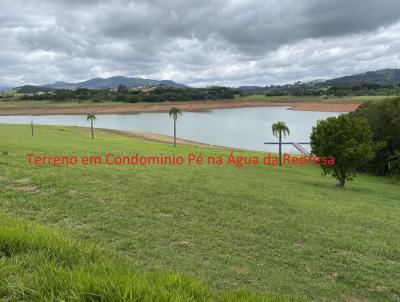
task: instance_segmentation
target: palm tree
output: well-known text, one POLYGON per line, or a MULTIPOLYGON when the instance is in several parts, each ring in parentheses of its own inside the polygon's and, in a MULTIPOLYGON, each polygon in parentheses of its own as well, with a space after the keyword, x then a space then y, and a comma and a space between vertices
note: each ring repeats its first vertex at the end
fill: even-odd
POLYGON ((90 119, 91 123, 91 133, 92 139, 94 138, 93 125, 93 121, 96 120, 96 116, 93 114, 88 114, 87 117, 87 121, 89 121, 90 119))
POLYGON ((182 113, 180 109, 176 107, 172 107, 169 112, 169 116, 174 118, 174 147, 176 147, 176 122, 178 118, 178 115, 182 115, 182 113))
POLYGON ((273 135, 277 137, 279 140, 279 165, 281 166, 282 142, 282 133, 286 138, 286 134, 289 135, 290 135, 290 131, 285 122, 281 121, 278 122, 272 125, 272 129, 273 135))

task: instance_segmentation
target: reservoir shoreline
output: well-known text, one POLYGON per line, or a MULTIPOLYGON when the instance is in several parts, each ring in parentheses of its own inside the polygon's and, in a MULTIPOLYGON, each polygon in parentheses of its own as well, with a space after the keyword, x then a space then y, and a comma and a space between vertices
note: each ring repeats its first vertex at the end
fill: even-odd
MULTIPOLYGON (((185 144, 214 147, 222 146, 247 150, 270 151, 276 151, 276 146, 264 142, 277 141, 270 131, 272 124, 278 120, 285 120, 291 130, 291 136, 284 141, 297 142, 303 142, 308 141, 311 130, 318 120, 339 115, 341 112, 325 112, 288 110, 288 106, 266 106, 258 107, 229 108, 192 111, 185 111, 177 122, 177 137, 184 140, 178 140, 178 144, 185 144)), ((173 128, 174 122, 166 112, 138 112, 133 114, 113 114, 95 113, 97 118, 94 124, 94 128, 134 137, 139 137, 160 142, 172 142, 173 128)), ((31 134, 31 125, 47 125, 87 127, 91 125, 87 118, 87 114, 76 114, 50 115, 18 115, 0 116, 0 123, 27 125, 28 134, 31 134)), ((287 145, 284 149, 296 151, 294 147, 287 145)))
POLYGON ((247 101, 234 101, 221 100, 217 101, 201 101, 179 102, 147 103, 100 104, 81 104, 74 106, 65 106, 54 103, 54 106, 40 106, 6 107, 0 108, 0 116, 25 115, 80 115, 89 113, 100 114, 130 114, 148 112, 168 112, 172 106, 178 107, 183 111, 191 112, 206 111, 214 109, 244 108, 259 107, 289 107, 288 110, 307 111, 334 112, 350 112, 356 110, 360 104, 350 103, 329 103, 307 102, 298 102, 294 103, 286 102, 247 101))

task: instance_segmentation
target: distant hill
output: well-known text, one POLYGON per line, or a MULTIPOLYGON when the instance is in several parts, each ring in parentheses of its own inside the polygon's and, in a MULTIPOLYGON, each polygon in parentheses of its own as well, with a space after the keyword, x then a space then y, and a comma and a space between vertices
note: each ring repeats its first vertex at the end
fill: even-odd
POLYGON ((17 92, 20 93, 31 93, 48 92, 52 90, 53 89, 46 87, 42 87, 31 85, 25 85, 17 88, 17 92))
POLYGON ((381 69, 383 70, 371 71, 354 75, 331 79, 322 83, 332 85, 341 85, 361 83, 368 83, 385 85, 386 84, 395 84, 400 83, 400 69, 381 69))
MULTIPOLYGON (((326 80, 316 80, 305 83, 301 82, 297 82, 292 84, 263 86, 241 86, 237 88, 248 93, 261 93, 278 90, 282 88, 287 88, 312 87, 318 86, 319 87, 339 85, 370 84, 388 85, 393 84, 400 84, 400 69, 381 69, 383 70, 369 71, 364 73, 347 76, 326 80)), ((133 87, 160 86, 176 88, 183 88, 188 86, 169 80, 157 80, 138 78, 132 78, 121 76, 114 76, 116 77, 104 78, 94 78, 86 81, 71 83, 61 81, 50 84, 40 85, 41 89, 28 85, 21 87, 22 91, 31 92, 44 91, 45 88, 52 89, 71 89, 84 88, 95 89, 118 88, 119 85, 124 85, 128 87, 133 87)), ((0 90, 7 90, 12 88, 0 85, 0 90)))
POLYGON ((71 89, 82 88, 97 89, 116 88, 120 85, 124 85, 128 87, 156 86, 161 86, 178 88, 187 87, 186 85, 180 84, 173 81, 167 80, 160 80, 162 81, 148 79, 136 78, 131 78, 120 76, 114 76, 116 77, 104 78, 94 78, 86 81, 74 83, 62 82, 56 82, 52 84, 41 85, 44 87, 58 89, 71 89))
POLYGON ((383 85, 400 84, 400 69, 383 69, 381 70, 373 71, 336 78, 325 80, 319 79, 308 82, 297 82, 292 84, 278 85, 274 86, 274 85, 262 87, 263 86, 241 86, 237 88, 248 93, 261 93, 271 91, 275 91, 284 88, 290 89, 302 87, 311 87, 315 86, 322 87, 326 86, 343 85, 366 84, 376 84, 383 85))

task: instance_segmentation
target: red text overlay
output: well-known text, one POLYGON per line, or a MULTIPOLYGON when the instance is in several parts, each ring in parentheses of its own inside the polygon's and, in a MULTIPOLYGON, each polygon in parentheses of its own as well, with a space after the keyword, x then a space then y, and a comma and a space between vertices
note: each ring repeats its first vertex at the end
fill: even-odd
MULTIPOLYGON (((236 154, 232 151, 229 156, 216 156, 190 153, 185 155, 141 155, 137 153, 130 155, 120 155, 109 153, 102 155, 88 155, 84 156, 64 155, 37 155, 30 153, 26 155, 27 161, 29 165, 55 165, 53 166, 98 165, 127 166, 142 165, 210 165, 218 165, 216 166, 229 165, 239 167, 263 165, 273 165, 277 166, 279 163, 279 159, 277 155, 269 153, 261 156, 253 155, 246 155, 236 154)), ((334 165, 335 162, 333 156, 325 157, 303 156, 288 154, 283 154, 282 159, 282 164, 300 167, 314 165, 334 165)))

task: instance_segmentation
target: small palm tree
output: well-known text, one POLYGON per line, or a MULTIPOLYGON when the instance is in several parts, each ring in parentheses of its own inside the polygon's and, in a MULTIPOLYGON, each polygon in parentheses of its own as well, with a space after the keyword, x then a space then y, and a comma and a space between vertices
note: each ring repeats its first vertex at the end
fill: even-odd
POLYGON ((169 112, 169 116, 174 118, 174 147, 176 147, 176 122, 178 118, 179 115, 182 115, 182 113, 180 109, 176 107, 172 107, 169 112))
POLYGON ((286 138, 286 134, 289 135, 290 135, 290 131, 285 122, 281 121, 278 122, 272 125, 272 129, 273 135, 277 137, 279 140, 279 165, 281 166, 282 142, 282 133, 286 138))
POLYGON ((89 121, 90 119, 91 123, 91 133, 92 139, 94 138, 93 123, 94 120, 96 120, 96 116, 93 114, 88 114, 87 117, 87 121, 89 121))

